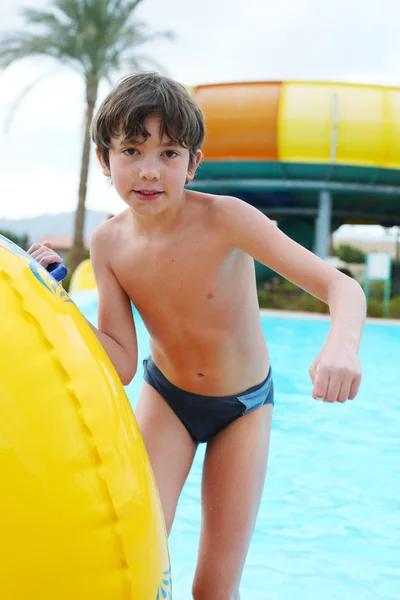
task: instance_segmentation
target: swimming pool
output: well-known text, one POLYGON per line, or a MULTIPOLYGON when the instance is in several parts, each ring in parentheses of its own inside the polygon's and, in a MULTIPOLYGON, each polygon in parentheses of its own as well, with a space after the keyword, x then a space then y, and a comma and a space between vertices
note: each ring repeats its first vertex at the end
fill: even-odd
MULTIPOLYGON (((400 600, 400 326, 367 324, 363 338, 360 353, 363 370, 363 379, 359 395, 353 403, 329 405, 312 400, 308 369, 324 340, 329 328, 328 321, 274 316, 261 316, 263 329, 268 341, 274 374, 275 404, 268 473, 258 519, 242 581, 240 600, 400 600)), ((200 526, 200 489, 202 460, 205 448, 203 444, 199 450, 180 500, 170 540, 174 600, 188 600, 191 596, 191 585, 195 568, 200 526)), ((141 385, 141 360, 149 354, 148 335, 140 318, 135 314, 139 344, 140 372, 126 390, 134 408, 141 385)), ((96 302, 75 298, 77 304, 92 322, 96 323, 96 302)))

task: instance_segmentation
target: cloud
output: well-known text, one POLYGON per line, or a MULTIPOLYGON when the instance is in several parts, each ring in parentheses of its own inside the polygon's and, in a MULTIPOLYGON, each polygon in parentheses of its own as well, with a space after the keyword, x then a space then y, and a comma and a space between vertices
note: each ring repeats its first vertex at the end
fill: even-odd
MULTIPOLYGON (((76 177, 64 173, 62 169, 57 170, 49 170, 44 163, 41 171, 18 177, 12 174, 2 176, 1 193, 0 218, 16 218, 27 217, 47 213, 56 213, 76 210, 78 193, 78 181, 76 177)), ((89 192, 87 200, 87 207, 112 213, 119 212, 125 208, 123 201, 118 197, 115 191, 108 183, 97 166, 93 167, 89 182, 89 192)))
MULTIPOLYGON (((204 0, 196 5, 185 0, 145 0, 139 5, 138 19, 147 23, 151 31, 172 30, 176 32, 176 41, 157 41, 143 47, 143 53, 152 56, 165 66, 167 73, 185 83, 194 84, 223 81, 260 80, 337 80, 396 85, 400 81, 400 56, 398 48, 398 24, 400 16, 400 3, 396 0, 370 0, 367 9, 364 0, 337 0, 330 2, 315 0, 204 0)), ((65 67, 58 69, 54 62, 38 58, 19 63, 0 75, 0 128, 2 139, 0 150, 0 215, 32 214, 59 207, 63 210, 76 207, 85 105, 83 83, 78 75, 65 67), (24 87, 46 71, 51 71, 24 99, 16 112, 8 133, 4 136, 4 126, 9 117, 9 112, 24 87)), ((89 183, 88 206, 113 211, 121 205, 94 166, 94 155, 89 183)), ((41 8, 49 4, 44 0, 16 0, 2 7, 1 31, 10 31, 23 25, 18 13, 23 5, 41 8)), ((109 87, 104 84, 100 90, 99 101, 103 98, 109 87)))
POLYGON ((391 57, 398 51, 398 19, 400 15, 400 5, 397 0, 370 0, 367 11, 363 0, 337 0, 328 3, 317 0, 281 0, 277 2, 262 0, 203 0, 198 10, 188 9, 184 0, 170 0, 162 4, 159 0, 148 0, 140 5, 140 16, 156 29, 167 28, 176 29, 178 37, 177 43, 160 42, 152 47, 175 77, 190 84, 218 81, 260 79, 286 79, 349 80, 348 73, 396 73, 391 57))

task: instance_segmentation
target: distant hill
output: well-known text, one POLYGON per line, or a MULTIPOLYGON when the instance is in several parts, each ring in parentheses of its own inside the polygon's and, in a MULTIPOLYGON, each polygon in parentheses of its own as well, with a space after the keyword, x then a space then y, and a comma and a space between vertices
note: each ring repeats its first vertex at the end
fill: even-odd
MULTIPOLYGON (((75 213, 69 213, 49 214, 23 219, 0 219, 0 231, 8 231, 18 235, 28 234, 30 242, 44 238, 48 235, 63 235, 72 236, 74 232, 74 225, 75 213)), ((90 235, 97 225, 101 224, 105 219, 108 213, 89 210, 87 210, 85 221, 85 237, 90 235)))

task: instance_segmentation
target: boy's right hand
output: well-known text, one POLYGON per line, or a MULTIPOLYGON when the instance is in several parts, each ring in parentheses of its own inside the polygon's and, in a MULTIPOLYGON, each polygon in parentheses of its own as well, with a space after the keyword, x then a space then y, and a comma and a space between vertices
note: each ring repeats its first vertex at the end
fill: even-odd
POLYGON ((31 246, 27 252, 30 255, 40 263, 46 270, 48 266, 53 263, 63 263, 63 259, 53 250, 50 242, 45 241, 43 244, 35 243, 31 246))

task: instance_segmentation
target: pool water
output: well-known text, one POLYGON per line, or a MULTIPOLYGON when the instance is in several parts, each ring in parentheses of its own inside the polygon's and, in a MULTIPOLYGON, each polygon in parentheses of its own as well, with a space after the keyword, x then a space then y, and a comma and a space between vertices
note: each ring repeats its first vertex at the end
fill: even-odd
MULTIPOLYGON (((367 323, 360 350, 364 378, 356 401, 332 405, 314 401, 311 397, 312 386, 307 370, 323 343, 329 328, 329 322, 322 320, 261 316, 262 324, 269 347, 274 376, 275 404, 268 473, 257 522, 242 580, 240 600, 400 600, 400 326, 367 323)), ((200 527, 200 498, 201 470, 205 447, 201 445, 180 500, 170 540, 174 600, 187 600, 191 597, 191 586, 195 569, 200 527)), ((139 373, 126 389, 134 409, 141 385, 142 359, 150 353, 148 335, 140 318, 135 314, 139 344, 139 373)), ((87 317, 96 325, 96 304, 75 300, 87 317)))

